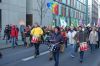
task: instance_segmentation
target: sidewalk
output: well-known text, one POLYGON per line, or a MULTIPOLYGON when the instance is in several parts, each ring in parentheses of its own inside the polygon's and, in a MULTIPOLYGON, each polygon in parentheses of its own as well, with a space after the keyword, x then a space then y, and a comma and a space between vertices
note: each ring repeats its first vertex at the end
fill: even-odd
MULTIPOLYGON (((10 48, 12 44, 10 42, 7 44, 6 45, 6 40, 4 40, 0 39, 0 49, 3 49, 10 48)), ((21 40, 19 40, 18 43, 18 45, 22 45, 23 44, 21 40)))

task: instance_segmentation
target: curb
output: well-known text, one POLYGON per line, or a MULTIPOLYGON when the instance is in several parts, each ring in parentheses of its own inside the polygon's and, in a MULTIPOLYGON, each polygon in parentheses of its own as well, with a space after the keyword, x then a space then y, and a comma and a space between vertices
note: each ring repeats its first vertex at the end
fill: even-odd
MULTIPOLYGON (((8 47, 0 48, 0 50, 2 50, 7 49, 12 47, 10 46, 8 47)), ((23 44, 19 45, 18 44, 18 48, 20 46, 23 46, 23 44)))

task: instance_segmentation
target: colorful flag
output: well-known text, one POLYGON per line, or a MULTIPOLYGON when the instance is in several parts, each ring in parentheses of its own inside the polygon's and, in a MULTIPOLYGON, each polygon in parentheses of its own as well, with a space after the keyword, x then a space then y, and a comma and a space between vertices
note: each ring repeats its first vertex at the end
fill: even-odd
POLYGON ((54 3, 50 2, 48 4, 47 2, 47 7, 52 10, 52 6, 53 4, 54 3))
POLYGON ((53 5, 52 12, 57 15, 58 15, 58 4, 54 3, 53 5))
POLYGON ((100 18, 99 18, 97 23, 97 27, 100 27, 100 18))
POLYGON ((80 18, 79 25, 79 26, 83 26, 83 22, 80 18))
POLYGON ((59 7, 57 3, 56 3, 51 2, 47 3, 47 7, 55 14, 58 15, 58 9, 59 7))

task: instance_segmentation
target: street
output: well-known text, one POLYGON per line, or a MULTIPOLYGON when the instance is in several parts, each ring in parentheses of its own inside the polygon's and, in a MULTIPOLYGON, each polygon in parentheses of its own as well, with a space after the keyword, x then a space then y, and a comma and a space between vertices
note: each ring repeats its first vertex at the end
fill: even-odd
MULTIPOLYGON (((3 52, 3 57, 4 58, 0 59, 0 66, 54 66, 54 61, 49 61, 48 55, 49 51, 48 50, 48 46, 41 44, 40 51, 40 56, 38 58, 34 58, 34 47, 28 48, 26 48, 22 46, 17 47, 13 49, 14 48, 10 48, 1 50, 2 54, 3 52)), ((85 55, 84 63, 80 64, 82 63, 79 63, 79 57, 78 53, 77 53, 75 58, 71 58, 68 53, 68 48, 66 48, 64 53, 60 54, 60 65, 58 66, 100 66, 100 49, 97 50, 91 54, 90 52, 86 52, 85 55)))

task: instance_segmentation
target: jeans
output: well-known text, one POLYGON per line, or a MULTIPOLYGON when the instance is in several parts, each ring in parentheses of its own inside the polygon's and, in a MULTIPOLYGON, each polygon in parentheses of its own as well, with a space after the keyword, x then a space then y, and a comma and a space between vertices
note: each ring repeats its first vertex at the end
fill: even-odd
POLYGON ((80 51, 80 61, 83 61, 84 53, 84 51, 80 51))
POLYGON ((22 31, 21 34, 22 41, 24 41, 24 33, 22 31))
POLYGON ((11 37, 12 41, 11 40, 12 44, 12 46, 13 48, 15 44, 18 46, 17 42, 16 37, 11 37))
POLYGON ((59 52, 53 52, 54 62, 55 60, 55 66, 58 66, 59 64, 59 52))
POLYGON ((39 55, 39 48, 40 44, 34 43, 35 49, 35 54, 36 56, 39 55))
POLYGON ((75 55, 76 44, 70 44, 69 47, 70 55, 74 55, 73 56, 75 55))
POLYGON ((91 52, 93 52, 95 50, 96 44, 90 44, 91 52))

